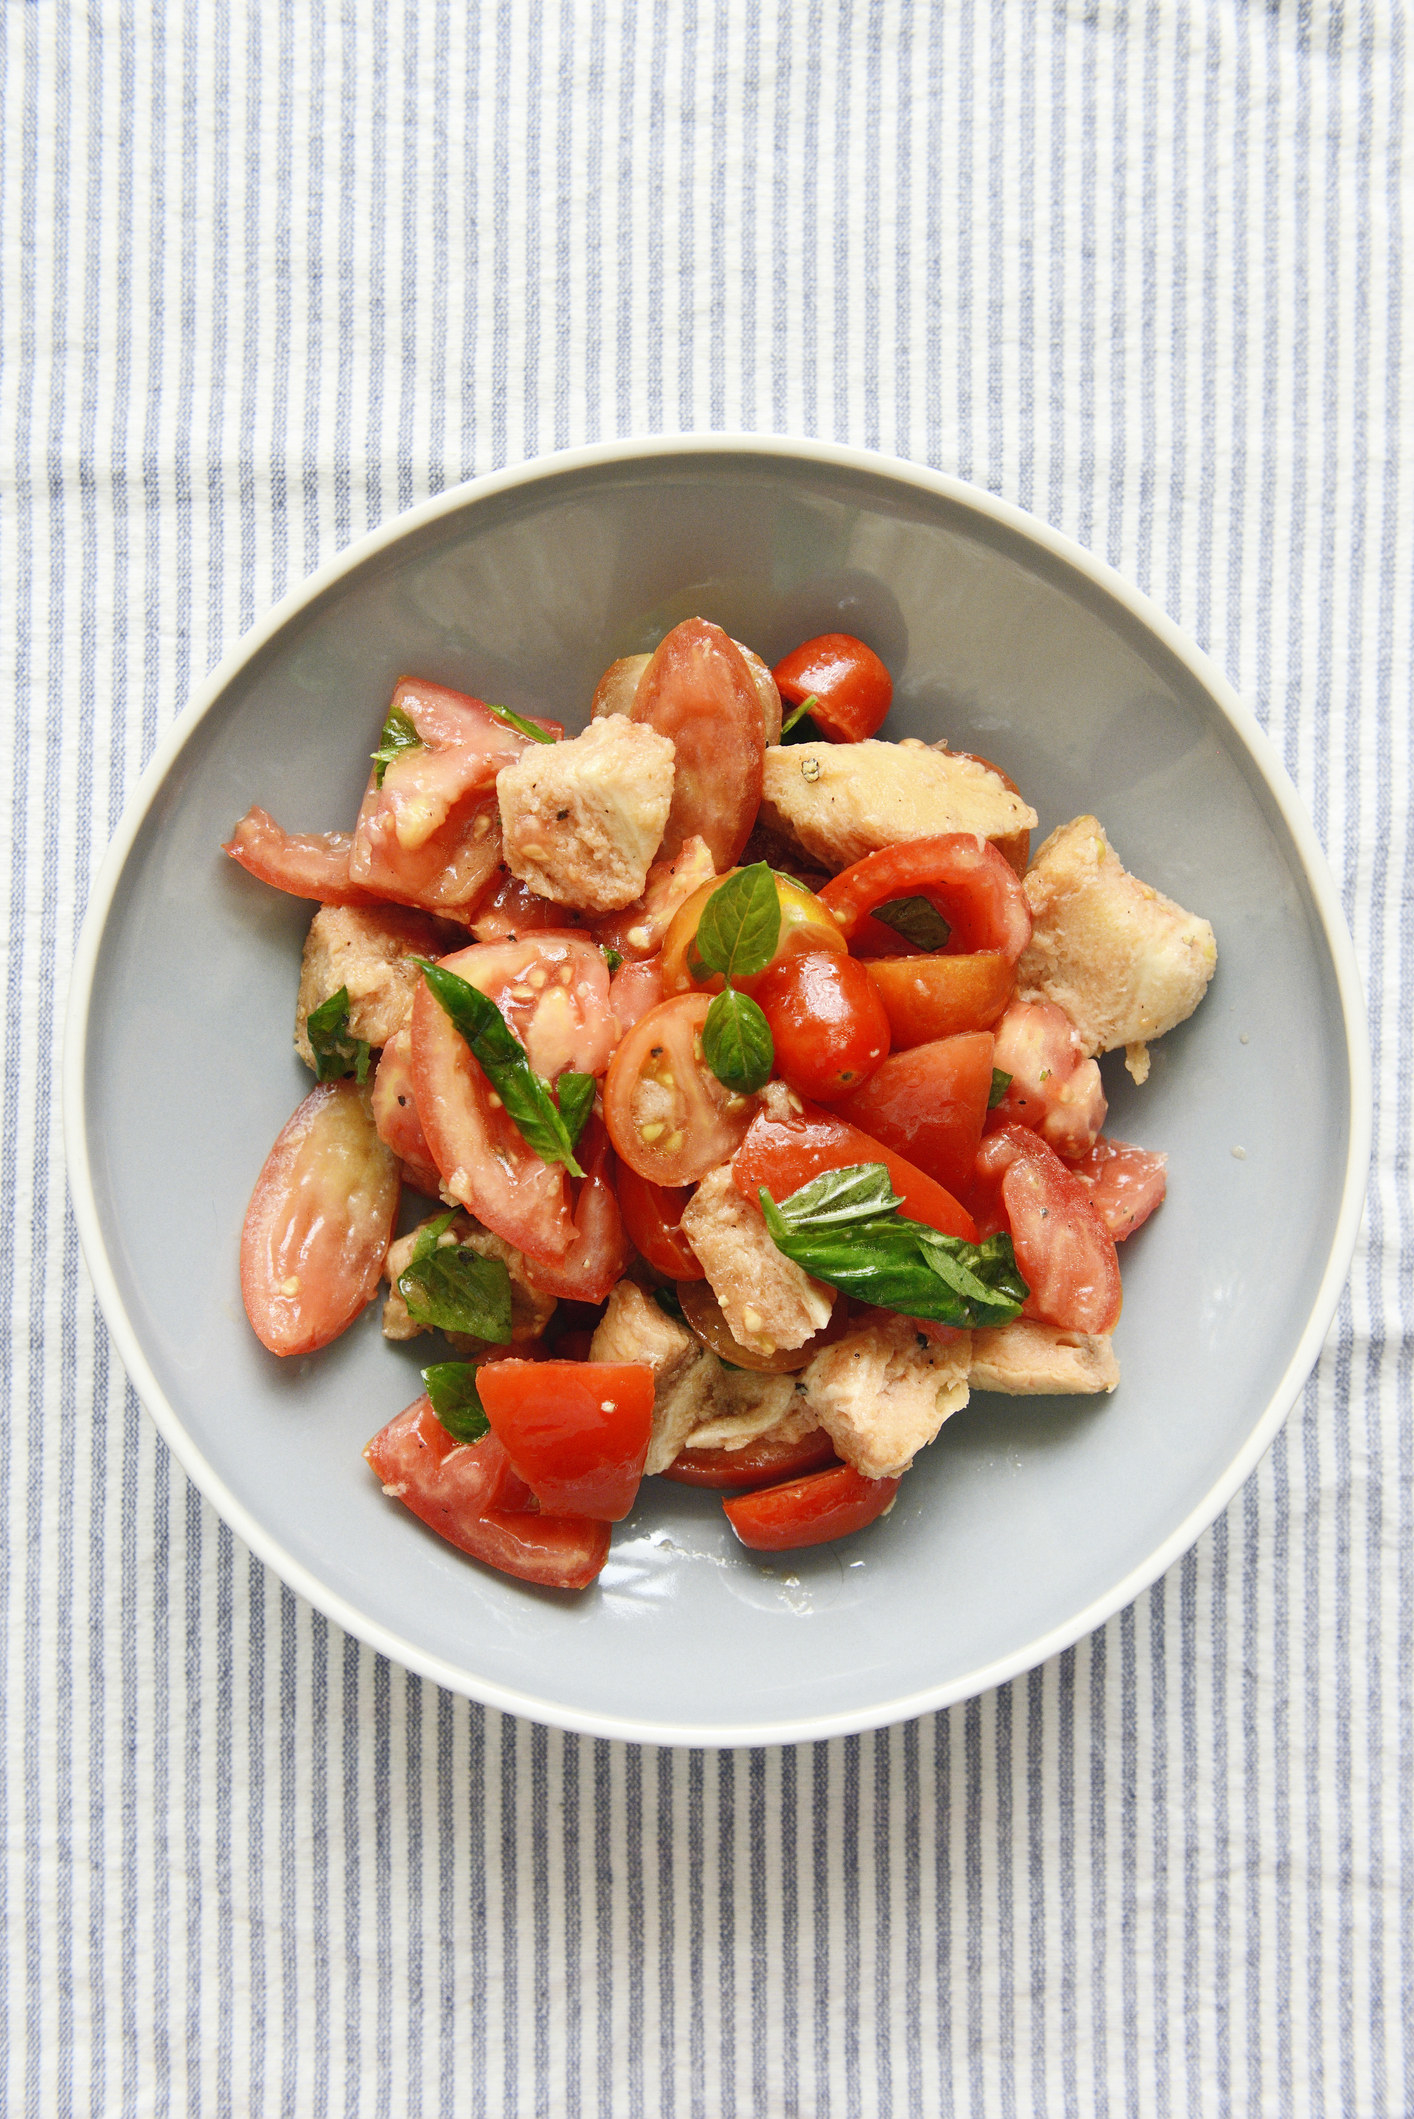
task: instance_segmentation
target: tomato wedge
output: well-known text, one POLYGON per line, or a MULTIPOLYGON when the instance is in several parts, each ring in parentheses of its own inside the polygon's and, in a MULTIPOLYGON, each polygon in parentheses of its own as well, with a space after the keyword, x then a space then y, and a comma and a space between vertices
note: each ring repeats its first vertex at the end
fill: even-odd
POLYGON ((241 1294, 252 1326, 266 1348, 282 1356, 306 1354, 331 1342, 362 1311, 376 1290, 397 1215, 401 1184, 396 1160, 375 1129, 368 1090, 349 1079, 319 1085, 305 1098, 277 1138, 261 1172, 245 1216, 240 1249, 241 1294))
POLYGON ((1115 1245, 1085 1186, 1038 1135, 1021 1125, 1007 1124, 986 1136, 978 1153, 973 1203, 985 1232, 1009 1227, 1019 1268, 1030 1289, 1022 1314, 1065 1329, 1100 1335, 1113 1329, 1121 1313, 1122 1291, 1115 1245))
POLYGON ((890 1030, 886 1012, 863 963, 848 955, 826 951, 789 956, 772 964, 756 981, 754 997, 765 1014, 773 1038, 777 1073, 802 1095, 830 1103, 849 1095, 870 1078, 890 1049, 890 1030))
POLYGON ((681 1215, 694 1189, 691 1185, 669 1188, 652 1183, 624 1164, 619 1164, 617 1180, 618 1199, 628 1237, 646 1262, 656 1271, 678 1282, 698 1281, 704 1278, 703 1270, 681 1229, 681 1215))
POLYGON ((695 616, 674 627, 657 647, 634 696, 632 717, 675 742, 675 789, 659 856, 671 860, 694 834, 704 839, 719 873, 735 863, 751 831, 761 799, 765 741, 760 696, 741 653, 721 628, 695 616))
POLYGON ((968 1192, 986 1118, 992 1082, 993 1038, 988 1032, 974 1032, 914 1047, 887 1057, 862 1088, 839 1107, 841 1115, 904 1157, 956 1196, 968 1192))
POLYGON ((819 895, 835 916, 847 939, 868 953, 863 936, 867 917, 878 906, 909 896, 923 896, 934 904, 951 929, 945 953, 955 956, 995 950, 1015 963, 1030 940, 1032 923, 1028 902, 1018 876, 996 848, 974 834, 952 833, 891 846, 864 857, 823 886, 819 895))
POLYGON ((680 994, 654 1007, 633 1026, 615 1052, 604 1081, 605 1118, 614 1148, 623 1163, 651 1182, 669 1188, 693 1183, 729 1159, 741 1141, 757 1107, 755 1098, 729 1091, 711 1072, 701 1055, 701 1030, 711 1003, 706 995, 680 994))
POLYGON ((907 1048, 969 1031, 988 1029, 1002 1016, 1015 990, 1015 965, 999 951, 954 956, 930 954, 867 961, 866 970, 885 1008, 895 1049, 907 1048))
POLYGON ((739 1191, 755 1204, 760 1186, 779 1202, 823 1172, 863 1163, 883 1163, 887 1169, 905 1217, 929 1224, 947 1235, 976 1241, 976 1229, 972 1216, 944 1187, 884 1144, 836 1114, 807 1104, 799 1112, 782 1118, 760 1111, 733 1159, 733 1179, 739 1191))
POLYGON ((1012 1001, 997 1026, 994 1065, 1012 1078, 997 1109, 1003 1121, 1015 1121, 1033 1129, 1069 1161, 1094 1145, 1105 1120, 1107 1105, 1097 1061, 1085 1056, 1079 1037, 1065 1012, 1056 1003, 1012 1001))
POLYGON ((552 1083, 566 1070, 598 1076, 605 1070, 619 1037, 610 1004, 610 974, 601 950, 587 935, 570 932, 533 932, 511 941, 474 945, 441 961, 494 1001, 527 1054, 531 1067, 552 1083))
POLYGON ((655 956, 641 961, 626 961, 612 974, 609 999, 610 1009, 623 1037, 653 1007, 664 999, 661 959, 655 956))
POLYGON ((678 1483, 720 1491, 743 1491, 791 1479, 832 1466, 838 1462, 830 1436, 818 1427, 789 1441, 765 1435, 739 1448, 711 1447, 682 1450, 660 1476, 678 1483))
POLYGON ((595 939, 627 960, 657 957, 681 907, 715 880, 715 866, 705 840, 695 835, 687 839, 673 859, 656 859, 650 866, 643 895, 622 910, 605 915, 594 922, 595 939))
POLYGON ((548 1511, 608 1522, 620 1521, 630 1512, 641 1481, 651 1432, 654 1395, 653 1370, 646 1364, 507 1360, 482 1364, 477 1375, 478 1390, 489 1421, 512 1464, 548 1511))
POLYGON ((528 934, 546 931, 562 931, 580 925, 580 917, 574 910, 541 897, 507 871, 499 870, 466 918, 477 943, 515 942, 528 934))
POLYGON ((599 1304, 606 1299, 628 1264, 629 1251, 616 1188, 617 1166, 601 1121, 591 1114, 577 1146, 577 1158, 586 1173, 578 1183, 573 1215, 574 1234, 564 1258, 554 1264, 526 1259, 526 1277, 538 1291, 560 1298, 599 1304))
POLYGON ((850 1465, 841 1466, 724 1501, 722 1505, 737 1539, 753 1550, 772 1552, 798 1549, 833 1541, 872 1524, 891 1505, 900 1483, 898 1478, 868 1480, 850 1465))
POLYGON ((428 1147, 418 1113, 412 1065, 410 1029, 405 1025, 383 1048, 372 1086, 371 1106, 378 1133, 402 1164, 405 1174, 418 1190, 436 1198, 441 1178, 428 1147))
POLYGON ((332 905, 365 906, 374 901, 371 893, 352 881, 350 874, 352 835, 340 832, 293 834, 285 832, 263 808, 254 806, 240 819, 222 850, 259 879, 286 893, 332 905))
POLYGON ((890 673, 875 651, 857 637, 842 633, 829 633, 809 640, 782 659, 772 673, 782 699, 794 707, 813 697, 809 715, 822 735, 831 741, 845 743, 864 740, 874 735, 888 714, 893 690, 890 673))
POLYGON ((1166 1191, 1166 1154, 1147 1150, 1101 1136, 1085 1154, 1068 1164, 1071 1173, 1088 1188, 1093 1205, 1116 1243, 1134 1232, 1163 1201, 1166 1191))
POLYGON ((391 1498, 397 1498, 434 1531, 462 1551, 501 1572, 547 1587, 575 1590, 588 1586, 602 1570, 611 1543, 608 1524, 587 1519, 538 1513, 531 1490, 513 1469, 494 1432, 473 1445, 458 1444, 437 1420, 429 1399, 424 1396, 397 1416, 366 1447, 364 1455, 391 1498))

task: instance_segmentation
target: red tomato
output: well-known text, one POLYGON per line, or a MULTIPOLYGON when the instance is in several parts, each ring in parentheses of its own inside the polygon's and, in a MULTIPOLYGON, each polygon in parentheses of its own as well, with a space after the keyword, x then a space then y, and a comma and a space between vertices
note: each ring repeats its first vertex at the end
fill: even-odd
POLYGON ((653 1007, 657 1006, 664 997, 661 959, 655 956, 642 961, 625 961, 611 976, 609 1004, 622 1038, 653 1007))
POLYGON ((318 1085, 302 1102, 275 1142, 257 1181, 244 1221, 240 1252, 241 1290, 248 1317, 262 1344, 279 1355, 306 1354, 332 1341, 360 1313, 375 1293, 397 1216, 400 1182, 396 1160, 375 1129, 368 1090, 349 1079, 318 1085))
POLYGON ((588 936, 569 932, 539 932, 501 943, 478 944, 442 959, 443 963, 494 1001, 527 1054, 531 1067, 553 1085, 562 1071, 601 1075, 619 1039, 610 1004, 610 975, 602 952, 588 936))
POLYGON ((514 942, 528 934, 545 931, 562 931, 581 925, 580 915, 573 910, 541 897, 507 871, 499 870, 466 919, 477 943, 514 942))
POLYGON ((1015 989, 1015 965, 1000 952, 980 952, 957 956, 930 954, 883 960, 869 959, 866 968, 888 1016, 894 1049, 912 1047, 965 1032, 989 1028, 1003 1013, 1015 989))
POLYGON ((531 1490, 511 1466, 502 1445, 493 1433, 472 1445, 458 1444, 441 1426, 425 1396, 391 1421, 367 1446, 364 1455, 390 1496, 399 1499, 433 1530, 462 1551, 500 1571, 543 1586, 576 1590, 586 1587, 602 1570, 610 1544, 609 1525, 587 1519, 538 1513, 531 1490))
POLYGON ((640 1254, 654 1270, 677 1282, 703 1280, 703 1270, 680 1227, 682 1213, 693 1192, 691 1184, 669 1189, 646 1180, 624 1163, 618 1168, 618 1198, 628 1236, 640 1254))
POLYGON ((892 1503, 900 1483, 897 1477, 870 1481, 851 1466, 845 1465, 724 1501, 723 1508, 738 1539, 753 1550, 770 1552, 792 1550, 829 1542, 862 1529, 882 1515, 892 1503))
POLYGON ((988 1032, 974 1032, 922 1045, 888 1056, 865 1085, 841 1106, 841 1115, 910 1161, 956 1196, 968 1192, 986 1117, 992 1081, 993 1039, 988 1032))
POLYGON ((655 652, 636 691, 631 717, 656 729, 675 743, 675 773, 672 803, 660 852, 670 860, 694 834, 704 839, 719 872, 733 866, 752 829, 761 800, 764 739, 761 700, 741 653, 722 629, 696 616, 670 630, 655 652))
POLYGON ((745 1134, 757 1107, 755 1098, 729 1091, 711 1072, 701 1054, 701 1031, 711 1002, 706 995, 680 994, 658 1005, 638 1021, 618 1046, 603 1084, 605 1116, 613 1146, 623 1163, 651 1182, 669 1188, 694 1182, 731 1157, 745 1134))
POLYGON ((434 1198, 439 1194, 440 1176, 428 1146, 417 1109, 413 1075, 410 1029, 405 1025, 383 1048, 372 1086, 372 1112, 379 1135, 401 1162, 406 1178, 420 1191, 434 1198))
POLYGON ((952 833, 895 845, 864 857, 824 886, 819 894, 851 943, 855 942, 866 918, 876 907, 901 898, 924 895, 943 914, 951 930, 945 953, 955 956, 996 950, 1015 962, 1030 940, 1032 923, 1028 902, 1017 875, 996 848, 974 834, 952 833))
POLYGON ((760 1111, 733 1159, 733 1181, 744 1196, 755 1204, 762 1185, 776 1202, 782 1200, 823 1172, 863 1163, 883 1163, 887 1169, 905 1217, 926 1223, 948 1235, 976 1241, 976 1229, 971 1215, 945 1188, 884 1144, 832 1112, 807 1105, 786 1120, 760 1111))
POLYGON ((780 1440, 768 1434, 739 1448, 712 1447, 683 1450, 660 1475, 675 1482, 720 1491, 747 1490, 824 1469, 837 1463, 832 1441, 824 1429, 817 1428, 791 1440, 780 1440))
POLYGON ((822 952, 791 956, 772 964, 756 983, 754 996, 765 1014, 774 1042, 777 1073, 801 1094, 829 1103, 847 1096, 868 1080, 890 1049, 888 1017, 863 964, 849 955, 822 952))
POLYGON ((702 837, 691 836, 672 860, 658 859, 651 864, 643 894, 626 908, 595 920, 594 935, 601 945, 613 949, 626 959, 645 959, 657 956, 681 906, 715 879, 715 869, 711 853, 702 837))
POLYGON ((502 846, 499 810, 495 796, 473 791, 455 804, 435 830, 415 845, 401 845, 389 810, 370 807, 379 793, 370 777, 350 856, 350 875, 377 898, 453 915, 462 913, 482 895, 488 880, 500 865, 502 846))
POLYGON ((784 658, 772 672, 782 699, 794 707, 813 695, 810 716, 822 735, 834 742, 854 742, 873 737, 887 715, 892 700, 892 678, 877 654, 859 639, 844 633, 828 633, 806 642, 784 658))
POLYGON ((1033 1131, 1011 1123, 984 1137, 977 1159, 973 1203, 984 1231, 1009 1228, 1019 1269, 1030 1290, 1022 1314, 1059 1327, 1094 1334, 1110 1331, 1120 1316, 1122 1293, 1114 1242, 1093 1203, 1088 1189, 1033 1131))
MULTIPOLYGON (((780 933, 771 962, 761 973, 734 976, 733 984, 753 996, 769 971, 794 954, 829 952, 844 955, 848 948, 834 918, 814 893, 778 874, 775 879, 780 911, 780 933)), ((696 957, 693 947, 702 913, 717 888, 739 870, 707 881, 684 902, 666 932, 661 957, 665 993, 694 991, 711 994, 721 990, 726 982, 720 973, 708 973, 696 957)))
POLYGON ((597 1303, 605 1300, 628 1264, 628 1246, 615 1185, 617 1169, 602 1122, 591 1114, 581 1135, 576 1155, 586 1175, 578 1183, 573 1215, 574 1233, 566 1256, 555 1265, 526 1259, 525 1276, 538 1291, 563 1299, 597 1303))
POLYGON ((562 1361, 529 1362, 508 1360, 481 1364, 477 1374, 477 1388, 491 1426, 515 1468, 547 1510, 609 1522, 622 1520, 631 1510, 642 1477, 651 1431, 654 1396, 653 1370, 649 1365, 562 1361))
MULTIPOLYGON (((1029 864, 1030 830, 1024 828, 1012 833, 998 836, 992 842, 1020 878, 1024 876, 1029 864)), ((1005 770, 990 759, 974 752, 954 751, 951 755, 970 759, 995 774, 1009 791, 1020 799, 1021 792, 1017 784, 1005 770)))
POLYGON ((1091 1148, 1100 1133, 1108 1109, 1097 1063, 1085 1057, 1078 1035, 1064 1011, 1055 1003, 1013 1001, 997 1025, 994 1066, 1012 1078, 998 1109, 1002 1122, 1015 1121, 1036 1130, 1067 1161, 1091 1148))
POLYGON ((1096 1211, 1117 1243, 1138 1228, 1163 1200, 1166 1190, 1166 1155, 1102 1137, 1083 1155, 1068 1165, 1073 1175, 1088 1187, 1096 1211))
POLYGON ((353 836, 340 832, 287 834, 262 807, 252 807, 238 822, 222 850, 259 879, 289 894, 333 905, 366 905, 374 901, 370 893, 351 881, 349 867, 353 836))

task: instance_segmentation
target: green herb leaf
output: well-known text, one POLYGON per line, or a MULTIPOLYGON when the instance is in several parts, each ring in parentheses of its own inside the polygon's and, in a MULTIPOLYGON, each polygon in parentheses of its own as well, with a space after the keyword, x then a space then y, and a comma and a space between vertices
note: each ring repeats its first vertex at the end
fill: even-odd
POLYGON ((902 1216, 884 1165, 872 1164, 829 1173, 829 1185, 818 1179, 777 1205, 763 1186, 758 1195, 766 1225, 777 1247, 815 1277, 873 1305, 962 1328, 996 1326, 1016 1318, 1029 1290, 1017 1269, 1010 1237, 1000 1233, 975 1246, 902 1216), (868 1211, 871 1200, 886 1203, 885 1211, 868 1211))
POLYGON ((485 702, 488 712, 519 733, 541 743, 552 744, 558 739, 534 723, 505 706, 485 702))
POLYGON ((370 1061, 370 1046, 367 1041, 351 1039, 348 1034, 349 998, 347 987, 341 987, 307 1015, 306 1033, 315 1061, 317 1080, 324 1082, 354 1076, 360 1084, 367 1080, 370 1061))
POLYGON ((572 1145, 577 1145, 593 1106, 596 1079, 591 1075, 565 1071, 560 1075, 556 1084, 556 1094, 560 1116, 564 1123, 572 1145))
POLYGON ((781 735, 783 740, 810 711, 818 702, 817 695, 811 694, 794 707, 793 711, 783 720, 781 735))
POLYGON ((387 766, 405 750, 422 746, 422 741, 412 721, 402 709, 395 706, 389 711, 381 733, 380 746, 372 755, 375 762, 375 786, 382 788, 387 766))
POLYGON ((1013 1076, 995 1067, 992 1071, 991 1087, 988 1100, 988 1109, 995 1109, 1001 1104, 1011 1084, 1013 1076))
POLYGON ((421 1372, 427 1393, 439 1422, 458 1443, 475 1443, 489 1433, 489 1421, 480 1400, 476 1382, 476 1363, 453 1361, 427 1366, 421 1372))
POLYGON ((601 951, 611 975, 619 969, 624 961, 623 954, 611 945, 601 945, 601 951))
POLYGON ((707 969, 732 977, 749 976, 765 968, 774 954, 779 940, 781 918, 779 894, 770 867, 763 860, 737 872, 712 893, 702 911, 695 936, 695 952, 707 969))
POLYGON ((926 896, 909 896, 874 908, 873 917, 881 921, 902 937, 925 951, 940 952, 946 947, 951 931, 949 923, 926 896))
POLYGON ((456 1219, 461 1209, 454 1207, 423 1224, 417 1231, 410 1264, 418 1264, 437 1247, 442 1236, 456 1219))
POLYGON ((457 974, 427 960, 415 958, 432 993, 485 1072, 506 1111, 527 1142, 546 1162, 561 1161, 572 1176, 585 1175, 574 1156, 574 1141, 553 1100, 547 1083, 532 1070, 525 1052, 493 1001, 457 974))
POLYGON ((687 1321, 680 1299, 674 1286, 658 1285, 652 1289, 653 1297, 661 1310, 676 1321, 685 1325, 687 1321))
POLYGON ((421 1255, 415 1255, 398 1280, 398 1289, 412 1318, 419 1323, 500 1344, 511 1342, 511 1285, 507 1265, 498 1257, 482 1257, 468 1246, 453 1243, 439 1244, 434 1240, 421 1255))
POLYGON ((702 1031, 704 1057, 715 1075, 729 1088, 742 1093, 754 1093, 770 1079, 774 1063, 774 1046, 768 1023, 760 1007, 750 997, 729 986, 712 1000, 702 1031))

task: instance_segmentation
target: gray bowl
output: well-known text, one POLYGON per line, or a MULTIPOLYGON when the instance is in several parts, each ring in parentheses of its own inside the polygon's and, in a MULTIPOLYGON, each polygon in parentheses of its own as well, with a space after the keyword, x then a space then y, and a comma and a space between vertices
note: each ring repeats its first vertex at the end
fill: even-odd
POLYGON ((287 599, 202 688, 154 757, 96 882, 76 965, 65 1051, 65 1121, 71 1184, 85 1253, 120 1355, 160 1429, 193 1480, 256 1553, 332 1619, 396 1660, 485 1703, 589 1734, 718 1745, 811 1739, 872 1727, 972 1696, 1069 1645, 1135 1596, 1194 1542, 1267 1448, 1321 1348, 1353 1250, 1369 1148, 1369 1062, 1357 977, 1331 874, 1273 749, 1216 671, 1147 601, 1080 549, 1001 502, 926 470, 820 444, 705 435, 603 446, 487 477, 437 498, 358 543, 287 599), (598 672, 696 611, 772 659, 827 628, 866 635, 896 674, 890 733, 945 737, 1010 769, 1050 827, 1093 810, 1130 866, 1216 926, 1220 968, 1199 1014, 1160 1043, 1144 1090, 1107 1060, 1112 1133, 1170 1153, 1170 1197, 1123 1251, 1122 1385, 1101 1400, 975 1398, 916 1464, 887 1520, 838 1546, 763 1562, 735 1544, 714 1496, 649 1480, 597 1586, 574 1600, 519 1585, 466 1561, 384 1496, 360 1456, 365 1440, 420 1390, 416 1351, 381 1341, 376 1307, 324 1354, 282 1365, 248 1331, 237 1290, 237 1234, 255 1173, 309 1079, 290 1049, 299 949, 310 908, 263 888, 217 851, 235 817, 259 800, 291 828, 348 827, 394 679, 405 670, 581 725, 598 672))

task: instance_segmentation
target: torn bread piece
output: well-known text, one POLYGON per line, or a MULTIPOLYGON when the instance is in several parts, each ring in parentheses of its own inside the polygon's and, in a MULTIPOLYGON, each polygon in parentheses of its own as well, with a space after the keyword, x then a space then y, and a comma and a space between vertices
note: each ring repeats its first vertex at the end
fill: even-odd
POLYGON ((439 957, 446 949, 438 923, 422 911, 391 905, 365 907, 322 906, 314 916, 304 946, 296 1011, 295 1045, 300 1058, 313 1069, 316 1063, 306 1032, 307 1016, 342 988, 347 990, 349 1006, 348 1037, 383 1048, 408 1021, 421 976, 415 957, 439 957))
POLYGON ((853 744, 809 743, 766 750, 759 824, 797 844, 832 874, 882 848, 942 834, 964 832, 990 839, 1007 838, 1036 826, 1036 812, 1006 786, 999 774, 973 758, 939 751, 918 741, 891 742, 872 739, 853 744))
POLYGON ((621 910, 644 893, 650 866, 661 842, 671 803, 675 774, 673 742, 650 727, 613 713, 591 723, 581 735, 553 745, 534 744, 496 776, 506 866, 542 898, 595 913, 621 910))
POLYGON ((1000 1327, 973 1331, 968 1383, 976 1390, 1016 1395, 1072 1395, 1114 1391, 1121 1377, 1110 1334, 1091 1335, 1022 1318, 1000 1327))
POLYGON ((737 1191, 729 1162, 703 1178, 681 1215, 681 1230, 699 1261, 733 1335, 742 1346, 764 1356, 801 1346, 830 1321, 836 1291, 808 1275, 776 1247, 758 1208, 737 1191))
MULTIPOLYGON (((540 1337, 554 1313, 557 1299, 536 1290, 528 1280, 524 1255, 464 1211, 459 1211, 437 1240, 437 1247, 464 1246, 484 1258, 497 1258, 506 1264, 510 1278, 512 1346, 540 1337)), ((397 1283, 410 1264, 419 1236, 438 1216, 432 1216, 390 1246, 383 1270, 391 1288, 383 1306, 382 1335, 392 1341, 407 1341, 438 1328, 413 1319, 397 1283)), ((463 1334, 445 1334, 460 1354, 487 1352, 506 1354, 510 1349, 463 1334)))
POLYGON ((898 1315, 846 1334, 815 1357, 803 1374, 805 1407, 830 1436, 839 1455, 869 1479, 891 1478, 907 1470, 918 1450, 933 1440, 946 1419, 967 1404, 970 1334, 963 1332, 942 1345, 935 1342, 911 1320, 898 1315))

